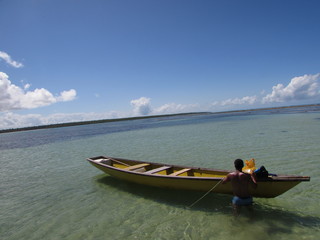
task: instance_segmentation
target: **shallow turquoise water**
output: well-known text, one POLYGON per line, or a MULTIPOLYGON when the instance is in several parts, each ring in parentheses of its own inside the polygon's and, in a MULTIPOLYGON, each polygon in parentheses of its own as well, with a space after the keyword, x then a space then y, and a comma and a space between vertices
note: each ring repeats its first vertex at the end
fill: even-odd
POLYGON ((0 231, 1 239, 264 239, 268 238, 285 239, 319 239, 320 235, 319 181, 320 137, 320 112, 305 113, 246 115, 230 115, 219 118, 211 116, 174 118, 133 121, 86 126, 5 134, 0 134, 0 145, 4 146, 1 151, 0 189, 1 193, 0 231), (252 219, 245 212, 238 218, 233 218, 229 196, 213 194, 207 196, 191 209, 186 208, 204 194, 164 190, 141 186, 118 181, 104 174, 87 163, 84 158, 105 155, 158 162, 226 169, 232 169, 234 158, 250 159, 254 157, 258 165, 264 165, 270 172, 311 176, 311 181, 302 183, 279 197, 272 199, 255 199, 255 213, 252 219))

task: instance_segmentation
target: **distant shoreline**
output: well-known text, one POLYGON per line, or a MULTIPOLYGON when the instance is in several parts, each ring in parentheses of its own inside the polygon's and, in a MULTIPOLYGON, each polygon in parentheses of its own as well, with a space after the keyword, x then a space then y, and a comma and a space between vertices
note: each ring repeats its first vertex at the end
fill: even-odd
POLYGON ((2 133, 6 133, 24 131, 37 130, 42 129, 57 128, 75 126, 95 124, 110 122, 126 121, 130 120, 134 120, 154 118, 170 117, 179 116, 199 115, 210 114, 216 114, 244 112, 248 112, 266 110, 286 109, 289 108, 299 108, 316 106, 320 106, 320 104, 310 104, 306 105, 302 105, 286 106, 278 107, 260 108, 254 109, 236 110, 217 112, 197 112, 183 113, 171 114, 159 115, 145 116, 133 117, 123 118, 109 119, 95 120, 76 122, 71 122, 54 124, 26 127, 0 130, 0 134, 2 133))

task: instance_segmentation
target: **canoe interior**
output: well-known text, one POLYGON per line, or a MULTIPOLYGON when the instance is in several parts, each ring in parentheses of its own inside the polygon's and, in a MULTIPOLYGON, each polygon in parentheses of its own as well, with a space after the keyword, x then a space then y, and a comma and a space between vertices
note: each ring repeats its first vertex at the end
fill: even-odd
POLYGON ((137 173, 152 174, 167 176, 176 177, 176 176, 183 177, 192 177, 213 178, 217 178, 221 179, 225 177, 230 171, 220 170, 216 170, 201 168, 188 167, 173 165, 148 162, 133 160, 123 159, 100 156, 89 159, 93 161, 104 165, 109 166, 116 168, 120 170, 133 172, 137 173))

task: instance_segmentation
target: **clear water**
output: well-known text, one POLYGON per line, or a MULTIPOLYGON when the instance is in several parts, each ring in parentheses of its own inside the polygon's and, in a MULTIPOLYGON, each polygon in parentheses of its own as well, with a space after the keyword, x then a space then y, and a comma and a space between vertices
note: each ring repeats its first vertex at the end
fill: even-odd
POLYGON ((0 134, 0 195, 0 239, 179 239, 320 239, 320 210, 319 206, 320 114, 319 109, 305 109, 304 111, 284 110, 279 112, 265 111, 250 113, 191 116, 186 116, 126 121, 64 128, 0 134), (255 199, 255 209, 253 217, 244 212, 237 218, 233 217, 230 202, 230 196, 210 194, 190 209, 186 208, 204 194, 198 193, 158 189, 136 185, 116 180, 101 172, 89 164, 85 158, 102 155, 158 162, 226 169, 232 169, 234 158, 256 159, 257 165, 264 165, 270 172, 311 176, 311 181, 302 183, 279 197, 272 199, 255 199))

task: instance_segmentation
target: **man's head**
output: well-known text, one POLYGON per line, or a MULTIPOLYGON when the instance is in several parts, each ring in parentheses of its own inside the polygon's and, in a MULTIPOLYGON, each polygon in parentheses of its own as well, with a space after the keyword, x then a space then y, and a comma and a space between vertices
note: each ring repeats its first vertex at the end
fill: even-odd
POLYGON ((244 168, 244 163, 242 159, 237 159, 234 161, 234 165, 237 170, 242 171, 243 166, 244 168))

